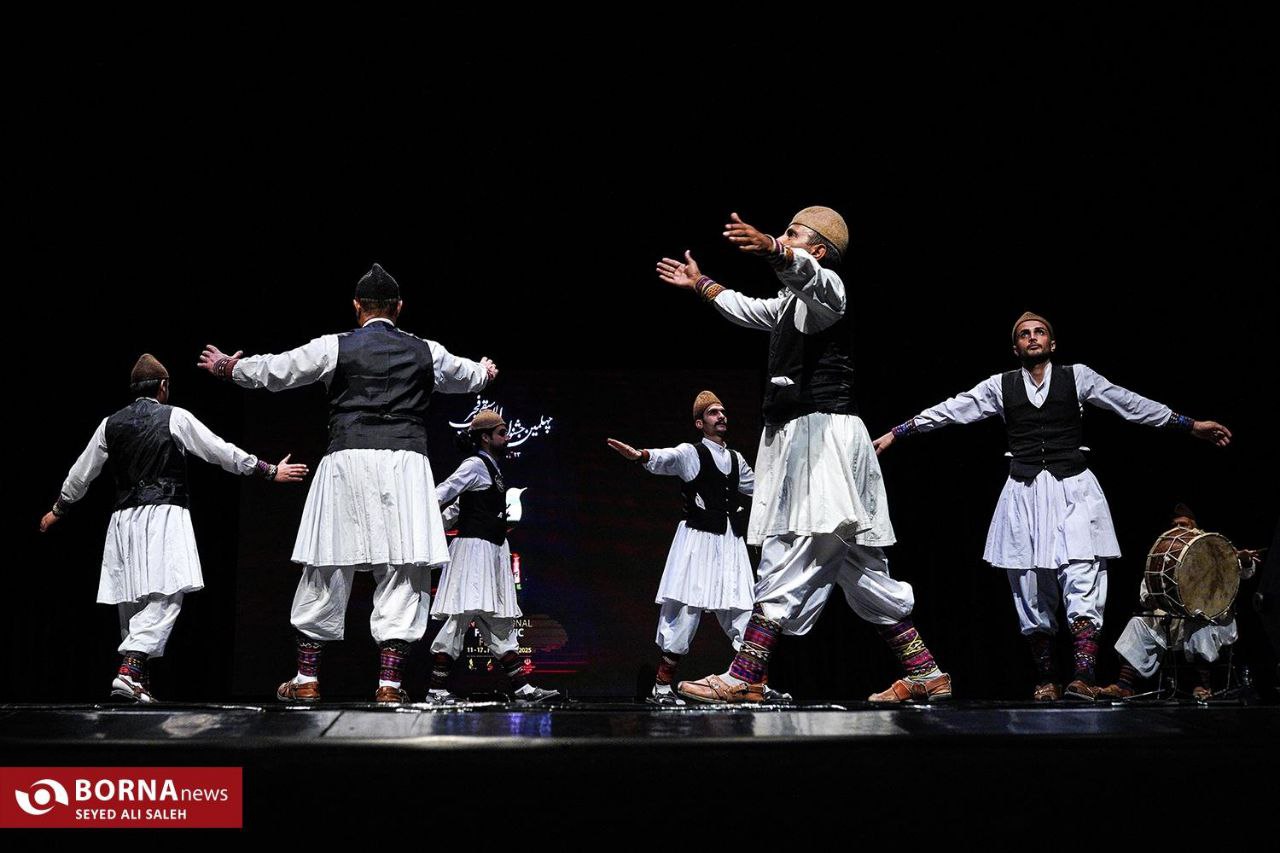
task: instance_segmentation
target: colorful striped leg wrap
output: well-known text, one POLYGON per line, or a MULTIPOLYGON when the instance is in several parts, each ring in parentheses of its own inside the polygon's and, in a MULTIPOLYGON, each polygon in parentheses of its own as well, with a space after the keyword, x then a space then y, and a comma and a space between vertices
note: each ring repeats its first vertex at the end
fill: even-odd
POLYGON ((1074 678, 1093 685, 1095 677, 1094 673, 1099 648, 1098 637, 1101 629, 1086 618, 1079 618, 1072 622, 1070 628, 1073 640, 1074 678))
POLYGON ((379 682, 389 682, 393 685, 399 686, 403 678, 403 667, 411 645, 405 640, 387 640, 380 644, 379 682))
POLYGON ((121 663, 118 669, 118 674, 126 676, 141 684, 145 684, 147 679, 146 668, 148 654, 136 651, 126 650, 122 655, 121 663))
POLYGON ((729 670, 730 676, 752 684, 761 683, 767 677, 768 659, 780 633, 781 628, 780 623, 766 618, 761 614, 757 613, 752 616, 745 632, 741 646, 729 670))
POLYGON ((318 678, 321 657, 322 643, 299 633, 295 639, 297 655, 297 664, 298 674, 313 678, 318 678))
POLYGON ((1117 679, 1117 684, 1122 687, 1130 690, 1134 690, 1141 680, 1141 676, 1134 667, 1126 662, 1122 664, 1117 679))
POLYGON ((886 626, 877 626, 877 631, 897 657, 909 680, 923 681, 937 677, 941 674, 933 657, 913 624, 912 620, 908 617, 892 625, 886 626))

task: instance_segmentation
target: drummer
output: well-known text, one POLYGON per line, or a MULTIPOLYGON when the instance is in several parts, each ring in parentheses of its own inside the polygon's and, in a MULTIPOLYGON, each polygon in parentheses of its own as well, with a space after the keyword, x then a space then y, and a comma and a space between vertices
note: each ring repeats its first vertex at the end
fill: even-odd
MULTIPOLYGON (((1144 576, 1139 589, 1139 602, 1145 612, 1131 618, 1115 646, 1122 662, 1117 682, 1098 690, 1097 699, 1126 699, 1143 690, 1145 681, 1153 677, 1158 670, 1164 651, 1182 649, 1187 660, 1193 664, 1197 676, 1192 696, 1199 702, 1211 697, 1210 667, 1224 648, 1236 642, 1238 635, 1233 613, 1228 611, 1225 624, 1213 624, 1205 619, 1172 615, 1159 608, 1159 601, 1150 593, 1144 576)), ((1172 528, 1197 529, 1196 516, 1186 504, 1177 503, 1171 517, 1172 528)), ((1258 551, 1237 550, 1241 580, 1251 578, 1257 569, 1258 551)))

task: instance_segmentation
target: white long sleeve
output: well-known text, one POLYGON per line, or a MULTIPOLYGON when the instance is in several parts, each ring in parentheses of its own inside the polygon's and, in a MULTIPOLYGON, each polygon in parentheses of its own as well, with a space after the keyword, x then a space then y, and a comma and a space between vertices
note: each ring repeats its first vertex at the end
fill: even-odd
POLYGON ((726 288, 715 297, 712 304, 721 315, 737 325, 758 330, 771 331, 775 326, 788 296, 782 294, 769 299, 754 298, 726 288))
POLYGON ((696 478, 699 471, 699 462, 696 448, 692 444, 684 443, 673 448, 649 449, 650 459, 642 465, 646 471, 658 475, 679 477, 683 482, 689 482, 696 478))
POLYGON ((464 460, 450 476, 436 487, 436 500, 442 507, 466 491, 487 489, 494 484, 486 466, 479 456, 471 456, 464 460))
POLYGON ((205 461, 218 466, 231 473, 246 476, 253 473, 258 458, 219 437, 187 410, 173 406, 170 418, 170 433, 174 439, 185 451, 205 461))
POLYGON ((478 362, 452 355, 441 345, 433 341, 428 341, 433 357, 435 376, 435 391, 442 393, 474 393, 483 389, 488 383, 487 371, 478 362))
POLYGON ((1114 412, 1130 422, 1159 427, 1165 424, 1174 413, 1168 406, 1149 399, 1110 382, 1087 366, 1078 363, 1072 367, 1080 401, 1114 412))
POLYGON ((801 326, 797 316, 797 326, 802 332, 811 333, 833 324, 845 314, 847 307, 847 297, 845 287, 839 275, 833 271, 822 267, 814 257, 802 249, 792 248, 784 263, 775 269, 778 279, 803 302, 813 314, 818 327, 811 330, 801 326))
POLYGON ((280 354, 262 354, 242 358, 236 363, 232 372, 232 381, 244 388, 265 388, 273 392, 320 382, 328 382, 337 366, 339 349, 338 335, 332 334, 316 338, 304 345, 280 354))
POLYGON ((742 455, 738 452, 739 468, 739 493, 750 496, 754 495, 755 476, 753 470, 742 455))
POLYGON ((1001 377, 996 375, 983 381, 969 391, 959 394, 923 411, 914 418, 917 431, 926 432, 946 425, 972 423, 997 415, 1003 416, 1001 377))
POLYGON ((795 311, 794 320, 797 330, 805 334, 815 334, 824 330, 844 317, 848 307, 846 291, 842 280, 836 272, 821 267, 817 260, 802 249, 792 249, 782 265, 774 269, 785 288, 777 296, 769 299, 752 298, 730 289, 722 290, 712 301, 718 312, 735 324, 749 328, 772 331, 794 298, 800 302, 795 311))
MULTIPOLYGON (((690 482, 698 476, 700 465, 696 445, 684 443, 673 448, 649 449, 650 458, 644 465, 645 470, 657 475, 678 476, 683 482, 690 482)), ((754 493, 755 473, 741 454, 710 442, 705 442, 710 449, 721 473, 727 474, 731 469, 731 463, 728 453, 736 454, 739 465, 739 492, 749 496, 754 493)))
POLYGON ((105 434, 107 418, 103 418, 90 440, 70 470, 61 488, 60 499, 63 504, 70 504, 80 500, 87 491, 90 484, 101 472, 108 458, 105 434))
MULTIPOLYGON (((1078 364, 1072 366, 1078 401, 1114 412, 1128 421, 1153 426, 1163 426, 1173 413, 1168 406, 1151 400, 1110 382, 1087 366, 1078 364)), ((971 423, 996 415, 1003 417, 1003 374, 996 374, 983 381, 969 391, 951 398, 918 414, 914 419, 917 431, 924 432, 946 425, 971 423)), ((1021 373, 1030 399, 1037 405, 1047 398, 1052 378, 1052 365, 1048 365, 1041 387, 1034 386, 1025 370, 1021 373)))

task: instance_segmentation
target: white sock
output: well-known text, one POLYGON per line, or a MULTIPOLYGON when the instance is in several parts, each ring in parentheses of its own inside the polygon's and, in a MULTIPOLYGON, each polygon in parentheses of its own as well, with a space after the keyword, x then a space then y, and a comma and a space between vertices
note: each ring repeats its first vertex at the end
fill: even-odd
POLYGON ((733 676, 727 671, 717 677, 731 687, 735 687, 747 683, 733 676))
POLYGON ((433 689, 429 689, 428 693, 433 696, 440 697, 448 695, 449 691, 447 689, 439 688, 435 688, 433 689))
POLYGON ((655 695, 660 694, 670 694, 672 691, 672 686, 669 684, 654 683, 653 692, 655 695))
POLYGON ((313 683, 318 682, 318 678, 314 676, 308 676, 298 673, 295 677, 294 682, 295 684, 313 683))
POLYGON ((380 687, 388 686, 396 688, 400 688, 402 682, 396 681, 391 681, 380 679, 378 685, 380 687))
POLYGON ((535 692, 535 688, 530 684, 526 683, 516 690, 515 693, 519 695, 527 695, 531 693, 535 692))
POLYGON ((913 681, 919 683, 923 683, 941 676, 943 674, 939 668, 935 665, 931 671, 922 675, 909 677, 907 680, 913 681))

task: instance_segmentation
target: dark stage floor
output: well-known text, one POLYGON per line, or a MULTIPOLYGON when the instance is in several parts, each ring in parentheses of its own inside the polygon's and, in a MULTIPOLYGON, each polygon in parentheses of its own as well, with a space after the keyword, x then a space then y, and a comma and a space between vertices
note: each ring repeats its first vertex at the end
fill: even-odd
POLYGON ((580 701, 537 708, 486 702, 447 710, 424 705, 389 708, 361 704, 285 705, 8 705, 0 706, 0 747, 7 765, 191 765, 244 767, 246 829, 269 829, 293 809, 340 806, 342 827, 377 826, 391 812, 451 821, 493 819, 518 813, 522 826, 553 826, 570 836, 577 826, 629 820, 642 828, 662 813, 684 822, 702 815, 741 815, 776 795, 805 820, 776 829, 789 836, 808 824, 851 821, 887 830, 928 813, 971 828, 1010 831, 1048 819, 1064 821, 1087 804, 1091 825, 1122 823, 1134 809, 1149 807, 1153 783, 1176 800, 1180 786, 1211 781, 1241 819, 1271 795, 1280 743, 1280 708, 1224 704, 1037 705, 977 702, 886 709, 859 702, 766 707, 655 709, 636 704, 580 701))

